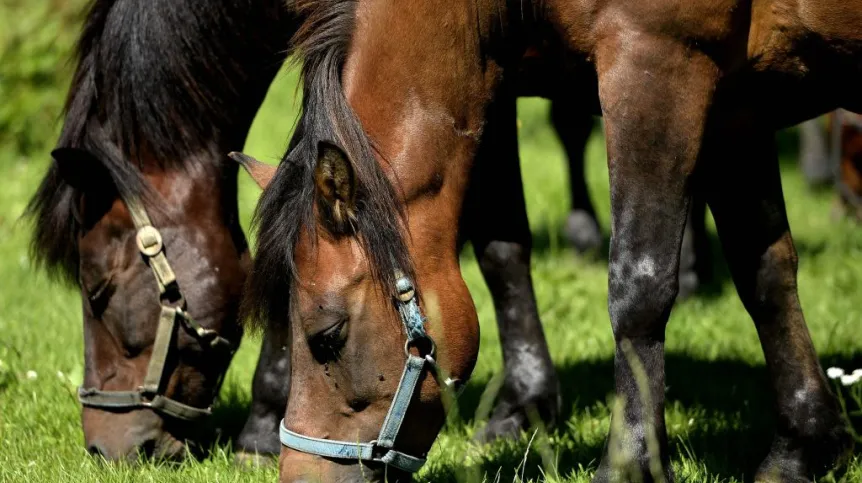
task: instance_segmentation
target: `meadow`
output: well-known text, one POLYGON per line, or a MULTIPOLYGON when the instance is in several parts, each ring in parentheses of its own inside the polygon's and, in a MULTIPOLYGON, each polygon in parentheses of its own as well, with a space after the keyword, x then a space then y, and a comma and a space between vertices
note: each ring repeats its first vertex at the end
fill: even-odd
MULTIPOLYGON (((0 5, 0 318, 0 482, 272 482, 278 477, 274 467, 238 467, 233 464, 230 440, 242 427, 250 398, 250 384, 259 349, 259 337, 247 336, 229 371, 212 422, 224 436, 209 457, 180 464, 105 465, 89 457, 84 448, 75 389, 82 379, 83 361, 80 297, 75 288, 56 283, 34 268, 28 254, 29 224, 19 218, 50 161, 49 153, 58 132, 60 111, 71 71, 68 59, 78 26, 80 1, 64 2, 8 0, 0 5)), ((430 482, 535 481, 587 483, 598 461, 608 426, 613 394, 613 340, 607 310, 607 265, 605 257, 581 258, 566 246, 561 230, 568 208, 567 174, 563 152, 547 120, 548 102, 538 99, 519 100, 519 138, 529 213, 535 241, 533 267, 539 308, 563 389, 563 416, 557 428, 547 433, 537 430, 481 447, 470 439, 489 414, 487 399, 498 385, 502 363, 492 303, 469 246, 462 255, 462 268, 481 320, 481 354, 474 374, 459 403, 459 411, 437 440, 417 481, 430 482)), ((769 384, 755 329, 737 297, 710 222, 717 279, 696 296, 675 306, 667 333, 667 423, 679 482, 747 482, 768 450, 773 427, 769 384)), ((796 166, 794 130, 781 133, 785 197, 800 259, 799 291, 815 345, 824 367, 862 368, 862 228, 850 222, 832 217, 833 193, 808 190, 796 166)), ((300 104, 295 97, 296 73, 284 71, 278 77, 254 123, 245 151, 266 162, 277 162, 286 145, 300 104)), ((599 123, 588 146, 588 180, 604 233, 608 236, 608 178, 603 140, 599 123)), ((259 194, 249 177, 240 174, 240 206, 246 231, 259 194)), ((855 456, 847 467, 824 481, 862 481, 862 460, 855 456)))

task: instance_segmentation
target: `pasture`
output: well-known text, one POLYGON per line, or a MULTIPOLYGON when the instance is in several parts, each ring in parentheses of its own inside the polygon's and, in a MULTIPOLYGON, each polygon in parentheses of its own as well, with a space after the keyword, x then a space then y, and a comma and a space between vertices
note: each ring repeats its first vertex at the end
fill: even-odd
MULTIPOLYGON (((103 482, 151 481, 204 482, 277 481, 275 467, 241 468, 233 465, 230 439, 241 430, 250 397, 250 384, 259 349, 259 337, 247 335, 231 367, 211 421, 222 438, 207 459, 180 464, 104 465, 88 457, 83 445, 75 388, 81 381, 83 370, 80 298, 74 289, 52 281, 30 264, 28 252, 29 225, 18 220, 48 163, 70 70, 66 60, 77 32, 79 2, 10 1, 0 7, 0 261, 0 481, 103 482)), ((533 269, 539 307, 563 389, 563 419, 549 435, 539 430, 483 447, 470 442, 491 408, 487 401, 500 377, 502 364, 492 303, 469 247, 462 254, 462 268, 481 319, 481 351, 477 367, 454 415, 434 446, 417 481, 440 482, 525 481, 588 482, 607 434, 613 386, 613 341, 607 310, 607 270, 605 257, 579 258, 567 247, 561 233, 568 206, 567 174, 562 149, 549 125, 545 100, 525 99, 519 102, 519 139, 534 246, 533 269)), ((737 297, 722 259, 714 228, 710 225, 716 261, 716 280, 695 297, 675 306, 667 333, 667 420, 673 453, 673 466, 681 482, 747 482, 769 448, 772 431, 770 386, 755 330, 737 297)), ((784 193, 800 259, 800 297, 823 366, 862 367, 862 229, 850 222, 831 218, 832 194, 808 191, 796 166, 794 132, 782 132, 784 193)), ((253 125, 244 152, 273 163, 283 153, 298 110, 295 72, 280 73, 253 125)), ((603 140, 598 126, 588 146, 588 180, 606 237, 608 233, 608 183, 603 140)), ((240 174, 240 207, 247 232, 259 192, 247 175, 240 174)), ((856 456, 846 469, 833 476, 836 481, 862 481, 862 461, 856 456)))

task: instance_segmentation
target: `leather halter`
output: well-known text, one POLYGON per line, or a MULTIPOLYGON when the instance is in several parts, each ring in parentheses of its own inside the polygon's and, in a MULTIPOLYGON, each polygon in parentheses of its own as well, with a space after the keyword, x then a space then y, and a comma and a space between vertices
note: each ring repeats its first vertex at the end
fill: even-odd
POLYGON ((78 388, 78 399, 84 406, 112 410, 129 410, 145 408, 182 420, 198 420, 211 414, 211 408, 199 408, 190 406, 169 398, 163 394, 169 374, 165 369, 166 361, 176 329, 178 325, 194 337, 206 349, 223 352, 231 359, 236 349, 236 345, 217 334, 214 330, 203 328, 184 310, 185 301, 181 293, 174 273, 165 255, 161 234, 152 224, 142 204, 135 198, 129 198, 124 201, 137 230, 136 239, 137 248, 151 269, 158 285, 161 310, 158 327, 148 368, 143 385, 134 390, 124 391, 107 391, 94 388, 78 388))
POLYGON ((364 443, 322 439, 303 435, 287 429, 284 419, 280 424, 280 441, 285 446, 298 451, 334 459, 383 463, 409 473, 417 472, 425 462, 425 458, 409 455, 393 449, 401 427, 423 371, 427 366, 441 385, 451 387, 456 381, 448 378, 441 383, 442 373, 434 358, 436 348, 433 339, 426 333, 424 323, 426 319, 422 314, 417 302, 414 286, 408 277, 400 275, 396 281, 398 310, 407 338, 405 345, 406 363, 396 392, 377 439, 364 443), (420 351, 425 348, 425 355, 421 357, 410 352, 411 346, 420 351))

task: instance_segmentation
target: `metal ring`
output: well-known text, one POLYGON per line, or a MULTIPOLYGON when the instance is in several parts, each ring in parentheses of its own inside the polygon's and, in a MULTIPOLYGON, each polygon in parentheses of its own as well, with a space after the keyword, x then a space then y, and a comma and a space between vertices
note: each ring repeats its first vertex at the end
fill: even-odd
POLYGON ((426 336, 420 339, 407 340, 404 347, 405 355, 410 356, 410 347, 415 345, 416 342, 420 340, 427 340, 430 345, 430 351, 426 354, 423 355, 423 357, 429 356, 433 358, 436 353, 436 343, 430 336, 426 336))

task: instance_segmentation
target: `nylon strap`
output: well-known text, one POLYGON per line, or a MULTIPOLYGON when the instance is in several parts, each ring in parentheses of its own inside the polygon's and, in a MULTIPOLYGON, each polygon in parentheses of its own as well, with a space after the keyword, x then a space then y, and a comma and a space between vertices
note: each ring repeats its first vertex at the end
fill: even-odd
POLYGON ((418 305, 415 289, 410 279, 398 272, 396 286, 398 297, 398 309, 407 338, 405 349, 407 357, 399 384, 377 439, 368 443, 359 443, 310 437, 288 430, 282 418, 279 432, 280 440, 283 445, 295 450, 326 457, 348 460, 379 462, 399 469, 406 472, 415 473, 424 465, 425 459, 412 456, 393 449, 396 440, 425 366, 429 361, 433 362, 434 342, 426 333, 424 325, 425 320, 418 305), (423 357, 415 356, 409 352, 410 345, 419 340, 427 340, 431 344, 430 353, 423 357))
POLYGON ((179 419, 196 420, 211 414, 210 408, 198 408, 186 405, 160 394, 164 382, 166 361, 171 348, 177 321, 202 344, 208 345, 212 349, 228 351, 231 357, 235 349, 235 345, 212 330, 204 328, 182 309, 183 299, 176 284, 176 277, 165 255, 161 234, 152 224, 146 211, 140 201, 134 198, 124 199, 128 211, 137 230, 136 243, 140 252, 144 256, 156 279, 159 291, 160 311, 159 322, 147 371, 142 385, 137 391, 104 391, 93 388, 89 389, 79 388, 78 399, 85 406, 108 409, 125 410, 148 408, 179 419), (171 289, 175 289, 179 306, 167 305, 163 300, 171 289))
POLYGON ((174 308, 162 305, 157 331, 149 364, 142 388, 143 391, 155 394, 159 392, 165 365, 173 336, 176 316, 176 311, 174 308))
POLYGON ((212 411, 208 408, 198 408, 186 405, 160 395, 154 396, 151 400, 144 397, 140 391, 102 391, 94 389, 88 389, 78 388, 78 399, 83 405, 91 407, 120 410, 127 410, 147 408, 152 409, 179 419, 192 420, 200 419, 210 415, 212 411))

